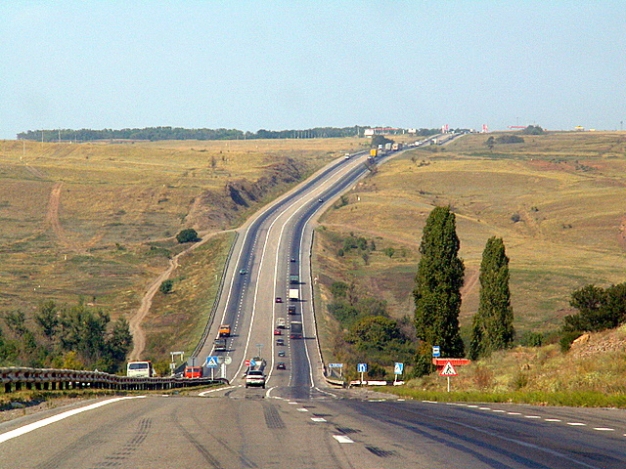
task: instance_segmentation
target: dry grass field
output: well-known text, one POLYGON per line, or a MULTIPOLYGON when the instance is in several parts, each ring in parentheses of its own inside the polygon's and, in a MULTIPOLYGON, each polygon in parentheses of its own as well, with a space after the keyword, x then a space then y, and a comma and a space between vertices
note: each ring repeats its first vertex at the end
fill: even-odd
POLYGON ((557 329, 563 316, 570 313, 569 298, 573 290, 590 283, 605 287, 626 281, 624 262, 626 240, 626 133, 550 133, 540 136, 524 136, 525 143, 496 145, 492 153, 485 144, 487 135, 467 135, 445 146, 411 150, 381 166, 376 174, 362 181, 348 196, 348 204, 329 210, 322 219, 316 242, 317 262, 322 272, 322 297, 329 296, 326 288, 331 281, 356 279, 361 287, 387 300, 393 317, 412 316, 414 308, 411 295, 418 261, 418 250, 425 219, 436 205, 451 205, 457 217, 457 229, 466 270, 461 317, 462 330, 467 339, 471 319, 478 306, 478 272, 485 243, 490 236, 502 237, 510 260, 511 288, 516 330, 548 333, 557 329), (375 240, 377 250, 369 255, 368 265, 357 255, 335 256, 343 239, 351 233, 375 240), (382 252, 387 246, 395 249, 391 258, 382 252))
MULTIPOLYGON (((234 227, 262 205, 334 158, 367 145, 365 139, 338 139, 206 141, 146 142, 42 143, 23 141, 0 141, 0 313, 20 309, 30 318, 42 301, 51 299, 62 305, 74 304, 80 296, 109 312, 114 319, 120 315, 128 317, 137 309, 147 287, 168 266, 169 258, 184 249, 174 238, 181 229, 194 228, 202 235, 234 227)), ((198 279, 183 255, 180 268, 171 275, 175 282, 174 293, 167 298, 156 298, 147 324, 150 359, 166 358, 159 354, 168 346, 190 351, 196 343, 174 344, 160 340, 172 308, 185 309, 191 324, 171 337, 185 341, 197 341, 199 324, 205 319, 215 291, 213 283, 202 293, 193 287, 198 279)), ((216 239, 189 256, 190 260, 201 259, 208 271, 219 270, 231 242, 228 237, 216 239)))

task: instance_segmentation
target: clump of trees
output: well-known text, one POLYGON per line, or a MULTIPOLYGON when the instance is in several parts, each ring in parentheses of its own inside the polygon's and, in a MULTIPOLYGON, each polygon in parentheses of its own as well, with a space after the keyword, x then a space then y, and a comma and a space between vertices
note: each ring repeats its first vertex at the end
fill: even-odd
POLYGON ((570 305, 580 312, 565 317, 562 329, 563 334, 560 343, 562 350, 567 351, 574 340, 585 332, 596 332, 617 327, 626 320, 626 283, 621 283, 604 289, 591 284, 574 291, 571 296, 570 305))
POLYGON ((522 130, 522 134, 529 135, 541 135, 545 132, 543 128, 539 126, 533 125, 529 125, 524 129, 522 130))
POLYGON ((365 360, 371 365, 368 374, 373 377, 372 370, 378 369, 380 378, 384 378, 384 367, 392 365, 394 361, 401 360, 409 364, 412 360, 414 346, 407 329, 406 321, 398 321, 390 317, 387 311, 387 306, 385 301, 363 294, 353 282, 349 284, 337 280, 331 286, 332 301, 328 305, 328 310, 340 325, 342 332, 334 345, 334 353, 336 357, 352 364, 365 360))
POLYGON ((90 307, 80 300, 75 306, 59 308, 54 301, 47 301, 41 304, 32 324, 28 323, 25 314, 20 311, 7 312, 3 316, 5 330, 0 327, 0 366, 20 366, 80 369, 96 369, 113 373, 123 369, 126 358, 132 347, 133 340, 127 321, 121 317, 111 325, 110 315, 99 308, 90 307))

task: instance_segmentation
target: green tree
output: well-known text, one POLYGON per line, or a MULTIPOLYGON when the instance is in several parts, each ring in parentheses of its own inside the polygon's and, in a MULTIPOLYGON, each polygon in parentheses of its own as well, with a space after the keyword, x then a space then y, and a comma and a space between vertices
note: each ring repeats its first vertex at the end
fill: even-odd
POLYGON ((49 340, 52 340, 56 334, 59 323, 58 313, 55 301, 49 300, 41 304, 38 312, 35 316, 35 321, 39 326, 43 335, 49 340))
POLYGON ((491 237, 487 242, 483 254, 480 271, 480 290, 478 311, 473 319, 472 332, 469 353, 471 359, 488 356, 494 351, 510 347, 514 338, 513 313, 510 299, 509 278, 509 259, 506 255, 505 248, 502 238, 491 237))
POLYGON ((191 242, 196 242, 200 240, 200 238, 198 238, 198 234, 196 230, 189 228, 190 229, 185 229, 179 232, 177 236, 176 237, 177 241, 181 244, 191 242))
POLYGON ((133 338, 127 320, 121 316, 115 323, 111 334, 106 344, 107 348, 108 356, 111 362, 110 369, 109 371, 114 372, 120 370, 126 359, 127 354, 130 352, 133 342, 133 338))
POLYGON ((431 345, 440 345, 441 357, 462 357, 464 353, 464 345, 460 335, 458 318, 461 304, 460 290, 463 284, 464 272, 464 265, 458 254, 460 243, 456 233, 455 216, 448 207, 437 207, 430 213, 425 225, 419 251, 421 256, 416 277, 416 286, 413 293, 415 302, 415 322, 417 338, 427 344, 420 347, 419 355, 426 349, 429 354, 431 345))
POLYGON ((485 144, 489 149, 492 152, 495 144, 495 138, 492 136, 491 136, 486 140, 485 144))
POLYGON ((401 341, 404 339, 399 329, 396 321, 390 318, 382 316, 367 316, 355 323, 350 329, 348 336, 348 342, 355 344, 357 350, 364 351, 370 349, 383 350, 392 340, 401 341))
POLYGON ((106 340, 107 326, 110 321, 109 315, 101 310, 94 311, 90 309, 82 301, 77 305, 62 312, 60 319, 60 329, 59 333, 61 346, 64 350, 76 352, 78 357, 86 367, 90 367, 106 356, 107 354, 106 340))

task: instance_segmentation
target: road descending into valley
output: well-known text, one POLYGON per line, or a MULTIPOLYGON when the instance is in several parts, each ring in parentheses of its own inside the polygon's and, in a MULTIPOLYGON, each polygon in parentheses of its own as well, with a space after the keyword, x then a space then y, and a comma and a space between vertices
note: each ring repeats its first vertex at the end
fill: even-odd
POLYGON ((366 173, 366 153, 337 160, 260 212, 240 230, 227 270, 216 316, 209 325, 206 342, 198 347, 197 362, 203 364, 208 357, 218 357, 224 366, 210 370, 217 376, 225 375, 231 385, 185 395, 140 395, 119 399, 103 399, 42 412, 0 424, 0 468, 68 469, 139 468, 293 468, 392 469, 396 468, 487 469, 622 469, 626 467, 626 412, 622 410, 554 408, 496 404, 482 405, 405 401, 392 396, 359 389, 337 389, 326 384, 313 311, 313 284, 309 261, 315 217, 339 195, 354 185, 366 173), (266 362, 266 388, 245 388, 243 376, 246 360, 261 355, 266 362), (230 324, 232 332, 224 352, 212 349, 220 324, 230 324), (290 339, 290 323, 302 323, 303 338, 290 339), (273 335, 280 318, 287 324, 281 335, 273 335), (289 290, 297 290, 298 301, 288 301, 289 290), (284 363, 286 369, 276 369, 279 362, 284 363), (288 306, 296 307, 293 314, 288 313, 288 306))

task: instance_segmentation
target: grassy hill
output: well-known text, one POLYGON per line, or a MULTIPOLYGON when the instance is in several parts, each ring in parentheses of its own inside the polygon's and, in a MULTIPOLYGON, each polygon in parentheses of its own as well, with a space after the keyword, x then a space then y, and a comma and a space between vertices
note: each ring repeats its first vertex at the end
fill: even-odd
MULTIPOLYGON (((368 143, 363 139, 304 139, 292 140, 145 142, 44 143, 23 141, 0 141, 0 313, 19 310, 26 314, 28 326, 34 329, 30 319, 42 301, 53 300, 62 305, 75 304, 80 297, 110 313, 113 318, 133 315, 150 283, 169 266, 170 259, 184 248, 176 242, 175 236, 183 228, 194 228, 203 236, 237 226, 262 205, 295 184, 332 159, 368 143)), ((192 348, 212 303, 225 255, 233 237, 225 234, 179 260, 179 268, 173 271, 174 291, 165 297, 156 297, 146 325, 150 359, 167 358, 168 351, 192 348), (169 317, 174 308, 190 323, 184 328, 175 328, 182 316, 169 317), (195 267, 199 262, 214 275, 205 275, 195 267)))
MULTIPOLYGON (((466 275, 460 321, 467 347, 471 320, 478 307, 478 271, 485 243, 491 235, 503 238, 510 261, 512 303, 518 337, 526 331, 542 332, 548 336, 560 326, 563 316, 574 312, 568 307, 571 291, 591 283, 606 287, 626 280, 623 262, 626 245, 626 213, 623 202, 626 197, 626 135, 622 133, 577 133, 567 132, 524 137, 524 143, 495 145, 491 152, 485 144, 487 135, 467 135, 443 147, 433 146, 411 150, 380 167, 377 173, 364 180, 323 216, 316 238, 316 262, 320 269, 319 294, 321 301, 329 301, 331 283, 338 280, 356 283, 359 288, 387 301, 390 314, 396 318, 413 317, 414 306, 411 294, 417 269, 419 245, 426 217, 436 205, 450 205, 457 216, 457 233, 461 242, 460 256, 465 260, 466 275), (355 250, 338 257, 343 241, 352 234, 375 242, 376 249, 364 259, 355 250)), ((326 314, 327 324, 321 328, 326 331, 333 330, 332 319, 326 314)))

